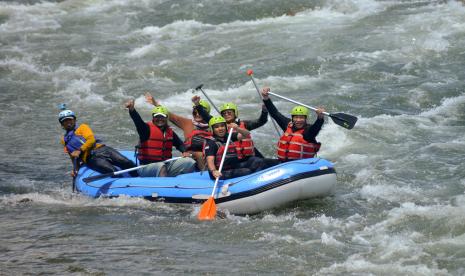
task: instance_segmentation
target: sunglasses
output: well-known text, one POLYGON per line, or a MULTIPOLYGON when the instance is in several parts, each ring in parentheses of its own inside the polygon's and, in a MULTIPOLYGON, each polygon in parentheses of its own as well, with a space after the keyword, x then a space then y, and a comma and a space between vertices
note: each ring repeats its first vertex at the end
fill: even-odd
POLYGON ((234 114, 234 111, 232 110, 226 110, 221 112, 222 115, 227 114, 234 114))

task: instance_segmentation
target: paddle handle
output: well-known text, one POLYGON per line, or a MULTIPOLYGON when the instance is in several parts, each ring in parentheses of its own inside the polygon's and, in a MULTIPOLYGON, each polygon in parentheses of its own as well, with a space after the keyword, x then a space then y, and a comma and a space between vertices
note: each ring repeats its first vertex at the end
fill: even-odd
MULTIPOLYGON (((317 108, 310 106, 307 105, 297 101, 291 99, 272 92, 269 92, 269 94, 277 97, 288 101, 296 104, 304 106, 315 111, 317 110, 317 108)), ((323 112, 321 113, 327 116, 330 116, 331 114, 327 112, 323 112)))
MULTIPOLYGON (((252 73, 249 70, 248 73, 251 78, 253 84, 261 100, 263 98, 256 83, 254 78, 253 77, 252 73)), ((277 125, 273 118, 270 117, 272 116, 267 115, 269 116, 274 127, 277 133, 279 139, 281 136, 281 135, 277 125)))
MULTIPOLYGON (((223 153, 222 157, 218 171, 221 173, 224 163, 226 155, 228 150, 227 150, 232 136, 233 130, 233 128, 230 128, 227 139, 224 152, 223 153)), ((211 197, 215 197, 214 196, 218 182, 220 177, 217 177, 215 180, 214 186, 212 192, 211 197)))
POLYGON ((202 93, 210 103, 213 107, 218 113, 219 114, 221 115, 221 112, 219 110, 207 94, 202 88, 203 84, 199 85, 196 89, 196 90, 200 90, 202 93))

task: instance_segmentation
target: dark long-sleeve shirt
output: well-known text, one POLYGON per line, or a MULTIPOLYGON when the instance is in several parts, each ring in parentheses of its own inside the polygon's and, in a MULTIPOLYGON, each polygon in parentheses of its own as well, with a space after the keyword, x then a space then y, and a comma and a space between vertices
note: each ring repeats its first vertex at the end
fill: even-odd
MULTIPOLYGON (((135 110, 129 111, 130 116, 132 119, 136 127, 136 129, 138 133, 140 141, 143 142, 149 139, 150 135, 150 128, 148 124, 144 122, 138 112, 134 109, 135 110)), ((185 152, 185 147, 182 141, 177 134, 173 131, 173 146, 178 150, 181 152, 185 152)))
POLYGON ((208 124, 209 121, 213 116, 210 115, 203 106, 199 105, 195 106, 194 105, 194 109, 196 109, 199 114, 206 123, 208 124))
MULTIPOLYGON (((263 100, 267 109, 271 116, 277 123, 282 130, 285 131, 292 119, 285 116, 279 112, 270 99, 266 100, 263 100)), ((317 143, 316 138, 321 129, 324 122, 323 118, 318 118, 313 124, 305 126, 305 129, 303 134, 303 138, 307 141, 313 143, 317 143)))
MULTIPOLYGON (((266 109, 262 109, 262 111, 259 118, 255 120, 245 120, 241 121, 244 123, 246 129, 250 131, 258 128, 266 124, 268 120, 268 112, 266 109)), ((237 120, 238 123, 240 123, 240 120, 237 120)))

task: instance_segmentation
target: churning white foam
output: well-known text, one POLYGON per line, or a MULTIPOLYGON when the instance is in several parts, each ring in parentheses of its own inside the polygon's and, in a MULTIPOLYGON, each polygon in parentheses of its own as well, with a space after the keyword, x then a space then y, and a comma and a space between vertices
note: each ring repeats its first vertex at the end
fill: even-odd
POLYGON ((7 16, 7 21, 0 25, 0 33, 11 33, 34 32, 49 30, 56 30, 62 27, 56 18, 67 14, 58 7, 57 3, 47 2, 42 2, 31 5, 26 5, 9 2, 0 2, 0 15, 2 14, 7 16))

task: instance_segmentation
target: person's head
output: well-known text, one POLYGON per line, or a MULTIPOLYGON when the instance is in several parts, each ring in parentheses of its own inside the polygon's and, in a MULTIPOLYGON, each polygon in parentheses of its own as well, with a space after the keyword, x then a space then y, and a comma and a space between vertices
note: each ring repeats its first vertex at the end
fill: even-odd
POLYGON ((211 131, 215 136, 222 137, 226 136, 227 131, 227 127, 226 120, 221 116, 215 116, 217 117, 212 117, 209 121, 209 126, 211 131))
MULTIPOLYGON (((204 122, 202 116, 200 116, 200 115, 194 105, 192 113, 193 117, 193 119, 197 122, 204 122)), ((202 99, 202 100, 199 101, 199 105, 203 107, 207 112, 209 115, 211 108, 208 102, 202 99)))
POLYGON ((292 121, 293 125, 298 129, 305 127, 307 119, 309 114, 309 110, 306 107, 302 106, 295 106, 291 111, 292 121))
POLYGON ((238 117, 238 111, 237 106, 233 103, 229 102, 224 104, 220 107, 220 111, 221 115, 225 118, 226 122, 229 123, 234 122, 237 117, 238 117))
POLYGON ((65 109, 60 112, 58 116, 58 120, 62 127, 64 129, 67 131, 73 130, 75 128, 76 120, 76 116, 74 112, 68 109, 65 109))
POLYGON ((152 116, 152 120, 153 124, 159 127, 165 127, 167 124, 168 110, 166 107, 162 106, 155 106, 157 107, 153 108, 151 112, 152 116))

